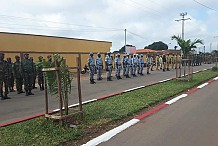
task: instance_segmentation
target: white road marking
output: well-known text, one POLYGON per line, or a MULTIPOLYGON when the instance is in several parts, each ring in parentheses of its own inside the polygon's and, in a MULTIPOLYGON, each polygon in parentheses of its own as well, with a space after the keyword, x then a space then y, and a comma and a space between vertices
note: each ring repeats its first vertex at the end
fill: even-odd
POLYGON ((95 146, 103 142, 105 142, 112 138, 112 137, 116 135, 124 130, 140 121, 141 120, 135 119, 133 119, 125 123, 120 126, 113 129, 95 138, 89 141, 85 144, 81 145, 84 146, 95 146))
POLYGON ((205 83, 201 85, 196 88, 200 89, 208 85, 210 83, 205 83))
POLYGON ((127 92, 132 91, 138 89, 146 87, 144 86, 140 86, 138 87, 137 87, 125 90, 122 92, 127 92))
POLYGON ((168 104, 168 105, 172 104, 181 99, 188 96, 188 94, 183 94, 174 98, 169 101, 168 101, 164 104, 168 104))

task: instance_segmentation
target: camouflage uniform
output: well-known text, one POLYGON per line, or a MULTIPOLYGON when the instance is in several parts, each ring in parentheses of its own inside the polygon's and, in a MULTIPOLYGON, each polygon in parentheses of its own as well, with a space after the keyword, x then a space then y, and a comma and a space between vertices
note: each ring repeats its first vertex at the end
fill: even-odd
POLYGON ((7 61, 4 60, 4 53, 0 53, 0 94, 1 100, 8 99, 10 98, 7 96, 8 92, 8 65, 7 61), (5 91, 3 96, 3 85, 4 83, 4 87, 5 91))
POLYGON ((44 90, 44 78, 42 70, 43 67, 42 62, 43 57, 41 56, 39 56, 39 61, 37 63, 37 69, 38 83, 39 86, 41 91, 44 90))
POLYGON ((13 68, 14 76, 16 80, 16 84, 17 92, 18 94, 23 93, 25 92, 22 91, 23 79, 23 78, 21 70, 21 66, 20 57, 19 56, 15 56, 16 61, 14 63, 13 68))
POLYGON ((35 89, 37 88, 35 85, 36 80, 37 76, 37 68, 35 63, 34 62, 32 57, 30 57, 31 62, 32 60, 33 66, 33 81, 32 88, 35 89))
POLYGON ((24 59, 22 60, 21 65, 22 72, 24 79, 24 87, 26 94, 26 96, 31 95, 35 95, 31 92, 33 85, 32 87, 33 83, 34 67, 33 63, 29 58, 29 54, 25 53, 24 55, 24 59))
POLYGON ((13 64, 11 60, 11 58, 7 58, 8 66, 8 72, 9 70, 8 77, 8 84, 9 90, 10 92, 14 92, 14 79, 13 68, 13 64))

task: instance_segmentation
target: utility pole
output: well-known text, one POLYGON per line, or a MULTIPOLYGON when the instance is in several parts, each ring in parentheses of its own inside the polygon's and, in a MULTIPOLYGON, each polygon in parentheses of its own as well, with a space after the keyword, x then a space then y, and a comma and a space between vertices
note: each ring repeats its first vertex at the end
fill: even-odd
POLYGON ((217 45, 216 58, 216 67, 218 67, 218 36, 214 36, 214 38, 217 38, 217 45))
POLYGON ((127 30, 125 28, 124 32, 125 30, 125 53, 126 51, 126 32, 127 30))
POLYGON ((182 38, 184 41, 184 22, 187 20, 191 20, 191 18, 185 18, 185 17, 187 14, 187 12, 183 13, 180 13, 180 16, 182 16, 182 19, 175 20, 175 21, 179 21, 177 22, 182 21, 182 38))
MULTIPOLYGON (((182 21, 182 40, 184 40, 184 21, 188 20, 192 20, 189 18, 185 18, 185 17, 187 14, 187 12, 183 13, 180 13, 180 16, 182 16, 182 19, 175 20, 175 21, 179 21, 177 22, 182 21)), ((181 56, 182 54, 182 47, 181 49, 181 56)))

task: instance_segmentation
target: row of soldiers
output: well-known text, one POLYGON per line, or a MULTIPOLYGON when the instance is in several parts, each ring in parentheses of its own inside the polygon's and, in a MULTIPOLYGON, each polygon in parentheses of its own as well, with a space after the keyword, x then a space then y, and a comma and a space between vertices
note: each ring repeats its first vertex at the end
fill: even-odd
MULTIPOLYGON (((32 89, 36 88, 35 85, 36 78, 38 75, 38 82, 40 89, 40 90, 44 90, 44 81, 42 69, 42 65, 36 65, 33 61, 33 57, 29 57, 29 53, 24 53, 24 57, 21 62, 21 60, 20 56, 15 56, 15 60, 14 64, 11 60, 11 58, 7 58, 7 60, 4 60, 4 53, 0 53, 0 94, 1 100, 8 99, 9 99, 8 95, 9 91, 14 93, 14 81, 15 79, 17 92, 19 94, 23 93, 27 96, 31 95, 35 95, 32 93, 32 89), (25 92, 23 90, 23 86, 24 84, 24 88, 25 92)), ((38 62, 39 64, 43 61, 43 57, 39 55, 38 62)), ((51 55, 48 56, 48 61, 51 61, 51 55)))
MULTIPOLYGON (((146 65, 147 69, 147 74, 150 74, 150 70, 153 71, 153 67, 156 66, 156 70, 164 69, 162 70, 164 71, 169 71, 171 65, 172 69, 176 68, 176 60, 182 59, 180 55, 175 54, 169 55, 171 54, 156 55, 155 59, 152 55, 147 55, 147 56, 144 63, 144 61, 143 54, 137 55, 139 54, 134 54, 128 55, 130 54, 124 54, 123 58, 121 59, 119 52, 116 56, 114 60, 114 64, 116 73, 116 78, 119 79, 117 80, 122 79, 120 73, 121 73, 121 69, 123 69, 123 76, 127 78, 130 78, 130 76, 136 77, 136 72, 137 74, 142 76, 143 74, 143 69, 146 65)), ((88 60, 88 65, 90 69, 90 84, 95 84, 94 78, 95 70, 97 73, 97 80, 102 80, 103 61, 100 53, 97 54, 97 58, 95 60, 91 51, 88 60)), ((109 51, 106 55, 105 59, 105 63, 106 67, 105 67, 107 74, 107 81, 112 81, 111 76, 113 66, 113 60, 109 51)))

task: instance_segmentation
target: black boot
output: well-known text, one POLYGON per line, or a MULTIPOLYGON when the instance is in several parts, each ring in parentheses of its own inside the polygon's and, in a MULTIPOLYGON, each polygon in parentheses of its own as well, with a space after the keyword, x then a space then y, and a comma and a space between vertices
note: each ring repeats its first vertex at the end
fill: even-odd
POLYGON ((30 95, 34 95, 31 91, 30 89, 28 93, 30 95))
POLYGON ((120 77, 119 75, 119 79, 123 79, 120 77))
POLYGON ((92 79, 92 83, 95 84, 97 83, 93 80, 95 79, 92 79))
POLYGON ((12 99, 6 95, 8 94, 5 94, 4 99, 12 99))
POLYGON ((90 80, 90 84, 93 84, 93 82, 91 78, 90 80))

